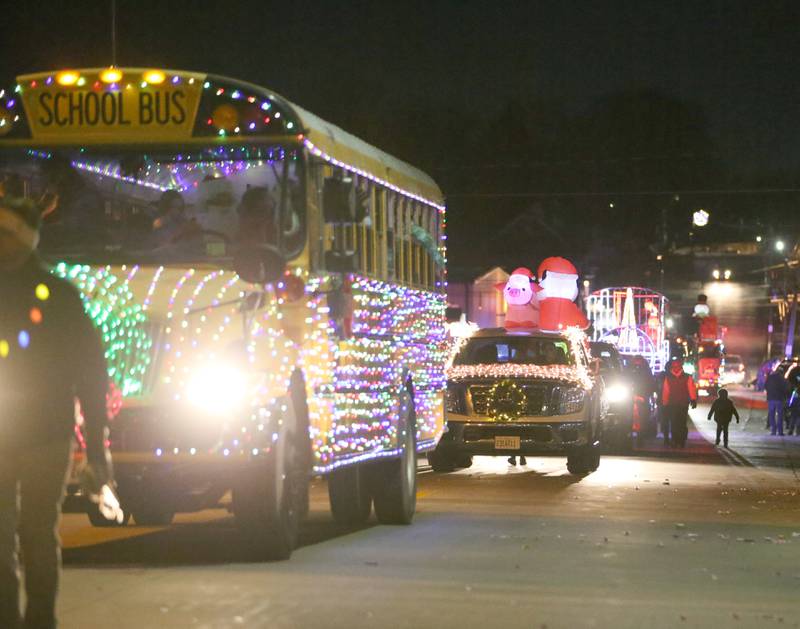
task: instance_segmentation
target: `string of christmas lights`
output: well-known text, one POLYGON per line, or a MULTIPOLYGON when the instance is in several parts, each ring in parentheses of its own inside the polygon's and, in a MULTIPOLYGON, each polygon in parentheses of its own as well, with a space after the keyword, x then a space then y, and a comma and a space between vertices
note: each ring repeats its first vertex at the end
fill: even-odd
POLYGON ((461 337, 457 339, 455 350, 451 352, 446 372, 447 379, 455 381, 470 379, 495 379, 524 378, 558 380, 578 385, 589 391, 594 385, 586 364, 584 345, 586 341, 586 336, 582 330, 575 327, 565 329, 564 333, 568 340, 574 365, 543 365, 508 363, 501 363, 466 365, 452 365, 452 361, 469 337, 461 337))
POLYGON ((444 381, 443 365, 447 342, 444 326, 445 296, 360 277, 349 278, 354 302, 352 336, 342 339, 327 298, 336 288, 333 276, 306 276, 299 268, 291 271, 305 282, 305 296, 292 304, 274 287, 266 287, 258 306, 247 312, 245 297, 255 289, 224 270, 173 269, 162 267, 94 267, 60 263, 53 272, 74 282, 83 294, 85 308, 103 334, 111 376, 125 399, 146 394, 158 404, 182 416, 193 377, 199 366, 226 361, 226 350, 241 341, 245 330, 236 324, 245 317, 247 335, 248 410, 235 420, 220 423, 220 438, 209 444, 189 434, 152 445, 157 457, 255 455, 268 449, 277 434, 271 421, 288 389, 292 372, 299 367, 306 377, 315 471, 321 473, 347 463, 398 453, 398 407, 405 376, 413 380, 419 448, 433 444, 441 430, 444 381), (148 373, 158 363, 159 374, 148 373))

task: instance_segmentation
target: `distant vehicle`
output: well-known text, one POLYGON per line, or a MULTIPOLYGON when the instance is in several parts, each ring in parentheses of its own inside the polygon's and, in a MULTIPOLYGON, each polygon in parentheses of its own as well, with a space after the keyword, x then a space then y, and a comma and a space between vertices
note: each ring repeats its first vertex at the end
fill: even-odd
POLYGON ((719 386, 722 372, 722 368, 724 353, 724 349, 721 341, 703 341, 698 344, 694 353, 695 365, 695 378, 699 394, 702 395, 713 395, 719 386))
POLYGON ((623 363, 622 357, 614 344, 604 342, 594 341, 589 343, 592 357, 599 360, 599 373, 604 383, 604 394, 608 409, 603 428, 603 437, 604 445, 614 450, 626 452, 631 450, 635 436, 634 426, 633 387, 623 363))
POLYGON ((667 338, 667 317, 669 302, 665 296, 658 292, 648 288, 628 286, 602 288, 592 292, 586 300, 587 315, 592 325, 591 340, 614 344, 623 357, 642 356, 647 360, 653 373, 661 372, 665 369, 670 357, 670 344, 667 338))
POLYGON ((740 355, 732 354, 725 354, 722 365, 722 373, 720 377, 720 385, 738 384, 742 384, 747 381, 746 372, 746 367, 740 355))
POLYGON ((495 328, 480 330, 462 343, 447 370, 446 431, 428 460, 435 471, 451 471, 456 467, 470 464, 472 455, 506 456, 513 455, 567 455, 567 469, 574 474, 583 474, 596 470, 600 461, 600 440, 605 409, 602 380, 593 374, 584 343, 570 333, 547 333, 536 330, 516 331, 495 328))

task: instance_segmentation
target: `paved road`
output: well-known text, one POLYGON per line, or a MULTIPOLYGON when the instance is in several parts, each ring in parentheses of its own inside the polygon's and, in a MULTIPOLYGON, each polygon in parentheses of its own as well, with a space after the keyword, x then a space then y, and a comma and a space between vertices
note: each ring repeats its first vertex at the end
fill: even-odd
POLYGON ((148 627, 528 627, 800 627, 800 485, 796 473, 800 459, 800 437, 764 442, 757 410, 731 434, 731 452, 715 449, 704 437, 714 428, 699 408, 687 452, 666 451, 654 442, 631 457, 605 457, 598 472, 580 479, 567 474, 562 459, 532 458, 526 468, 512 468, 502 459, 477 459, 471 469, 445 475, 421 473, 418 515, 412 527, 367 526, 357 530, 339 529, 329 517, 324 483, 314 484, 310 518, 303 531, 302 546, 289 562, 263 564, 250 561, 224 509, 179 517, 171 528, 90 529, 81 515, 66 515, 62 529, 66 550, 60 614, 65 629, 148 627))

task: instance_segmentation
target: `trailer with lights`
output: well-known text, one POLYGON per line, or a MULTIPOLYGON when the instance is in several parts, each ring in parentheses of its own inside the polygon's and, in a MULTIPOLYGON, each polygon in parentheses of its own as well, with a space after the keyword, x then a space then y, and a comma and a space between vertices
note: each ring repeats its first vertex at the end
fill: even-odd
POLYGON ((663 294, 648 288, 628 286, 602 288, 592 292, 586 300, 586 311, 591 324, 591 341, 613 343, 623 357, 642 356, 647 360, 653 373, 664 371, 670 358, 670 345, 667 336, 669 301, 663 294))
MULTIPOLYGON (((15 88, 0 91, 0 173, 16 193, 36 198, 55 191, 60 202, 43 227, 41 252, 55 273, 75 283, 106 344, 112 414, 110 443, 122 506, 138 524, 168 524, 176 512, 208 508, 230 492, 231 508, 244 535, 264 557, 287 557, 296 543, 299 521, 307 510, 309 477, 326 475, 333 517, 350 525, 366 521, 373 509, 380 523, 410 523, 415 511, 417 453, 433 449, 443 430, 445 335, 444 195, 426 174, 345 132, 268 89, 234 79, 194 72, 113 67, 38 73, 19 77, 15 88)), ((113 525, 89 509, 94 525, 113 525)), ((79 490, 73 485, 73 504, 78 504, 79 490)))

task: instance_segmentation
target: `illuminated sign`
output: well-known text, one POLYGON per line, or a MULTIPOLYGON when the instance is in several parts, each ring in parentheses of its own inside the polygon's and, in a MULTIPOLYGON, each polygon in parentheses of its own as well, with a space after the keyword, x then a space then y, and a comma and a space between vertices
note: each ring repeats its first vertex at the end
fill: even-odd
POLYGON ((96 77, 85 74, 73 83, 62 84, 59 80, 48 83, 20 80, 24 87, 21 96, 34 140, 56 143, 119 141, 173 141, 191 138, 202 89, 203 76, 182 75, 169 82, 149 83, 138 76, 127 76, 118 84, 107 84, 101 80, 109 71, 98 71, 96 77))

